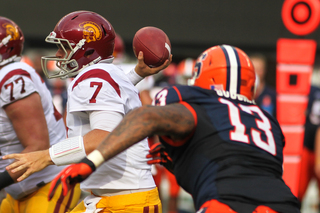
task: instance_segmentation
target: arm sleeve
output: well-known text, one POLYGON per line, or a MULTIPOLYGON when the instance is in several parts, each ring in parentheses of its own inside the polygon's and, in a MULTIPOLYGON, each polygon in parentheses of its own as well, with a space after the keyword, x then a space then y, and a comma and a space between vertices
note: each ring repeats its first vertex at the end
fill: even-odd
POLYGON ((104 130, 110 132, 118 125, 123 118, 123 114, 113 111, 93 111, 89 113, 90 119, 90 125, 91 129, 99 129, 104 130))
POLYGON ((138 83, 144 78, 142 77, 136 73, 134 68, 132 69, 128 72, 127 71, 126 75, 133 84, 134 85, 138 84, 138 83))

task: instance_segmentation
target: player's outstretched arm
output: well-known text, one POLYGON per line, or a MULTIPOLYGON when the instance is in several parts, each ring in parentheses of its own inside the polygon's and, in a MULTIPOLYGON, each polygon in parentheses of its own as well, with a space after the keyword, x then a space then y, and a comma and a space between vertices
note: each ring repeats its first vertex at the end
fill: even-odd
POLYGON ((174 140, 184 139, 192 133, 196 125, 195 120, 191 112, 182 104, 173 104, 165 106, 143 106, 132 111, 127 115, 124 118, 121 122, 102 142, 97 149, 103 156, 104 160, 108 160, 114 156, 150 135, 165 135, 170 137, 174 140))
POLYGON ((315 168, 314 168, 316 176, 318 177, 316 178, 320 178, 320 127, 317 128, 314 144, 315 142, 315 168))
POLYGON ((148 106, 148 105, 135 109, 128 113, 120 123, 100 144, 97 149, 91 153, 79 163, 71 165, 66 168, 55 177, 52 183, 49 193, 49 200, 51 199, 55 192, 57 184, 62 183, 63 191, 66 194, 71 185, 84 180, 101 164, 148 136, 156 134, 169 136, 173 139, 183 139, 191 134, 196 125, 195 120, 191 112, 186 107, 181 104, 171 104, 173 105, 161 106, 148 106))
POLYGON ((18 173, 25 170, 25 172, 18 177, 16 181, 21 181, 25 179, 30 176, 30 175, 43 169, 49 165, 53 165, 54 164, 51 159, 49 154, 49 150, 47 149, 48 150, 44 150, 26 153, 20 154, 11 154, 4 156, 3 155, 3 159, 16 159, 16 161, 6 167, 6 170, 12 172, 13 174, 18 173))

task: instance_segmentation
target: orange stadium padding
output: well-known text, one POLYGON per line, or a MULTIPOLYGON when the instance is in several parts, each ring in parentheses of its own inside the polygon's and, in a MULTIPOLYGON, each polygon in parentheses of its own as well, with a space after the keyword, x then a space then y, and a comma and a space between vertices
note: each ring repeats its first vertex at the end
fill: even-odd
POLYGON ((307 96, 299 95, 290 95, 278 94, 277 99, 277 119, 280 125, 304 125, 305 121, 305 114, 308 102, 308 98, 307 96))
POLYGON ((294 94, 307 95, 309 94, 312 74, 313 67, 310 65, 298 65, 290 64, 292 65, 284 64, 278 64, 277 66, 276 77, 276 85, 277 93, 294 94))
MULTIPOLYGON (((280 38, 277 40, 276 55, 276 60, 277 64, 276 77, 277 105, 277 118, 281 126, 286 139, 286 144, 284 149, 283 178, 292 191, 294 195, 298 196, 301 167, 301 159, 303 147, 305 117, 308 101, 308 95, 310 91, 311 77, 316 54, 317 44, 316 40, 306 39, 298 39, 280 38)), ((306 35, 312 32, 318 27, 320 20, 320 5, 318 0, 286 0, 283 5, 282 12, 282 19, 287 29, 291 32, 297 35, 306 35)))
POLYGON ((301 155, 302 153, 303 144, 304 132, 304 126, 302 125, 290 125, 288 126, 281 126, 283 133, 285 137, 285 146, 283 152, 284 155, 301 155))
POLYGON ((320 5, 319 0, 285 0, 282 9, 281 13, 283 22, 287 29, 292 33, 297 35, 302 36, 309 34, 316 30, 319 24, 320 20, 320 5))
POLYGON ((290 188, 292 192, 295 196, 298 196, 299 182, 300 173, 301 167, 301 156, 297 156, 284 156, 283 171, 283 178, 285 182, 290 188))
POLYGON ((317 44, 315 40, 305 39, 293 39, 281 38, 277 40, 277 55, 276 57, 277 63, 291 64, 312 65, 314 64, 315 57, 317 44))

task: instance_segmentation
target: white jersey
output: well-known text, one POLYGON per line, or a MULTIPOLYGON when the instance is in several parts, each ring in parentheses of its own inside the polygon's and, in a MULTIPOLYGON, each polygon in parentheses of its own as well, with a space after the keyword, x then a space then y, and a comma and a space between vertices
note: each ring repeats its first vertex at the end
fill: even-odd
MULTIPOLYGON (((24 148, 19 141, 13 127, 4 110, 3 107, 13 102, 26 97, 35 92, 37 92, 40 96, 46 119, 49 132, 50 142, 50 146, 66 138, 66 129, 62 117, 54 108, 50 92, 43 81, 33 68, 23 62, 14 62, 3 67, 0 71, 0 148, 1 156, 14 153, 19 153, 24 150, 24 148)), ((13 184, 5 188, 6 192, 16 199, 18 199, 27 195, 38 189, 38 186, 40 186, 51 181, 64 167, 52 166, 47 167, 41 171, 31 175, 30 177, 18 183, 13 184)), ((0 159, 0 172, 4 171, 6 166, 15 161, 12 159, 4 160, 0 159)))
MULTIPOLYGON (((128 78, 123 71, 116 66, 112 64, 102 62, 86 68, 72 81, 68 88, 67 119, 68 137, 82 136, 92 130, 90 126, 89 116, 89 112, 102 110, 115 111, 124 115, 135 108, 141 106, 138 91, 128 78)), ((151 166, 147 164, 146 156, 149 149, 147 139, 143 140, 103 164, 87 179, 81 183, 81 188, 85 190, 100 189, 135 189, 156 187, 151 172, 151 166)))

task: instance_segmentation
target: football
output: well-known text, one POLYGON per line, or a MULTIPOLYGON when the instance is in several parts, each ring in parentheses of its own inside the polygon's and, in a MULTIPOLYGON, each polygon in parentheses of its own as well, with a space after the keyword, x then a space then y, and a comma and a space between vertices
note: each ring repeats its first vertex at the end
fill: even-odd
POLYGON ((158 28, 152 26, 144 27, 137 31, 133 39, 133 50, 136 57, 138 57, 139 51, 143 51, 144 61, 149 67, 157 67, 161 65, 170 57, 171 53, 171 45, 170 41, 168 37, 164 31, 158 28))

